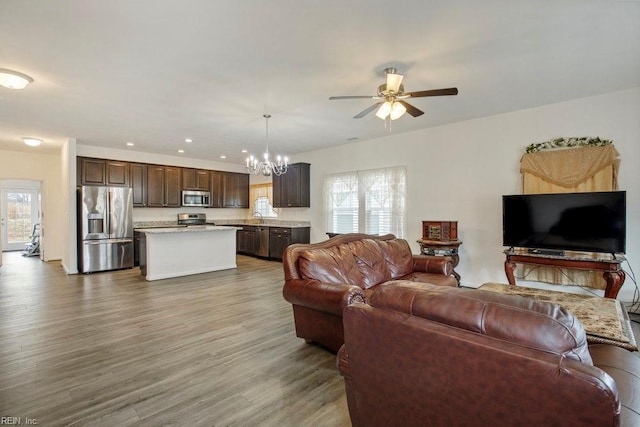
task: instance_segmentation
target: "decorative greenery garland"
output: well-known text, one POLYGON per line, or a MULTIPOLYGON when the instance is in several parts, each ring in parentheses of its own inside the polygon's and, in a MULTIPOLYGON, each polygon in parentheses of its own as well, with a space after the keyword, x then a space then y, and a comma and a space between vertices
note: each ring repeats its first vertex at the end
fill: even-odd
POLYGON ((541 151, 541 150, 557 148, 580 147, 596 147, 609 145, 613 143, 611 140, 604 140, 597 137, 593 138, 589 137, 577 137, 565 138, 561 137, 548 141, 530 144, 526 149, 526 153, 533 153, 541 151))

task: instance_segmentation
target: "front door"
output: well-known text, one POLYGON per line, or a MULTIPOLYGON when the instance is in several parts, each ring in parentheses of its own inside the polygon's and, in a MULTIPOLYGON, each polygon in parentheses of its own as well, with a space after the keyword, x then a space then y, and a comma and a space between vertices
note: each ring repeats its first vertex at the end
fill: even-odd
POLYGON ((13 251, 25 249, 27 243, 31 242, 34 226, 38 221, 39 216, 38 205, 39 194, 37 189, 31 189, 3 188, 1 192, 0 220, 3 251, 13 251))

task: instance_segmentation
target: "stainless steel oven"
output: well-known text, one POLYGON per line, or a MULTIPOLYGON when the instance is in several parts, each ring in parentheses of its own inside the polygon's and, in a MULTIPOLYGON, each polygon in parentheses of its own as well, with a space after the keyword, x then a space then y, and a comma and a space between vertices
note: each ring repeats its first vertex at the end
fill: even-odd
POLYGON ((183 190, 182 193, 181 206, 190 207, 210 207, 210 192, 206 191, 183 190))

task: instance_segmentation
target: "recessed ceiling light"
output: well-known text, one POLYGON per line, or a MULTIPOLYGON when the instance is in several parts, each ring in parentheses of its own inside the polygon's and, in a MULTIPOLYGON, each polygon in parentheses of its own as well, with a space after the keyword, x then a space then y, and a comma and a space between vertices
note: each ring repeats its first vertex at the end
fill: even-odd
POLYGON ((26 87, 29 83, 33 82, 32 78, 22 73, 11 70, 5 69, 0 69, 0 85, 12 89, 22 89, 26 87))
POLYGON ((185 141, 187 143, 191 143, 192 141, 192 139, 190 138, 186 138, 185 141))
POLYGON ((29 146, 36 147, 40 145, 43 141, 41 139, 29 137, 23 137, 22 139, 25 144, 29 146))
POLYGON ((134 146, 134 143, 132 142, 126 142, 126 145, 129 146, 134 146))
POLYGON ((184 153, 184 150, 183 149, 179 149, 178 152, 179 153, 184 153))
POLYGON ((220 158, 222 159, 226 159, 226 156, 225 155, 221 155, 220 158))
POLYGON ((242 153, 246 153, 249 152, 245 149, 241 150, 242 153))

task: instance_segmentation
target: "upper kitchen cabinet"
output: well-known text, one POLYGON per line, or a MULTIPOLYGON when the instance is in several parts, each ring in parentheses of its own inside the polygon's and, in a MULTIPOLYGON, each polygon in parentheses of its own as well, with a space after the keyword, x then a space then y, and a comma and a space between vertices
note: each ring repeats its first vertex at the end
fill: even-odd
POLYGON ((78 182, 80 185, 107 186, 129 186, 129 164, 126 162, 110 160, 78 157, 78 182))
POLYGON ((209 188, 210 194, 210 207, 215 208, 223 208, 223 200, 224 188, 223 177, 224 173, 220 171, 210 171, 210 184, 209 188))
POLYGON ((166 182, 165 193, 166 207, 181 207, 181 192, 182 188, 181 181, 181 168, 177 167, 165 166, 165 178, 166 182))
POLYGON ((147 202, 146 206, 151 207, 180 207, 182 185, 181 184, 181 168, 171 166, 147 165, 147 202))
POLYGON ((249 175, 247 174, 228 172, 223 172, 223 207, 228 208, 249 208, 249 175))
POLYGON ((147 207, 147 165, 138 163, 130 163, 130 176, 132 192, 133 204, 134 207, 147 207))
POLYGON ((206 170, 200 170, 188 168, 182 168, 182 185, 183 189, 189 190, 210 191, 210 171, 206 170))
POLYGON ((273 176, 273 193, 274 201, 273 206, 277 208, 288 207, 310 207, 310 164, 305 163, 290 164, 286 173, 279 176, 273 176))

